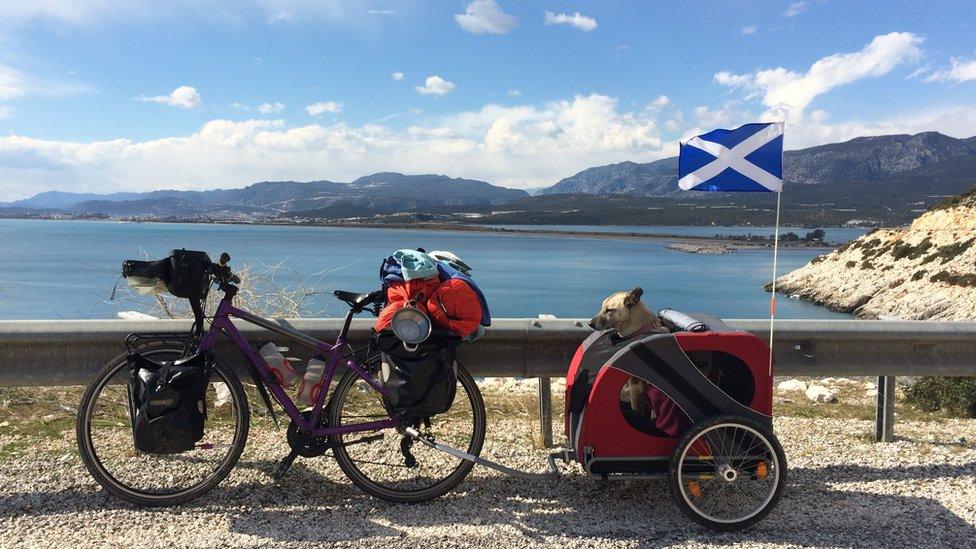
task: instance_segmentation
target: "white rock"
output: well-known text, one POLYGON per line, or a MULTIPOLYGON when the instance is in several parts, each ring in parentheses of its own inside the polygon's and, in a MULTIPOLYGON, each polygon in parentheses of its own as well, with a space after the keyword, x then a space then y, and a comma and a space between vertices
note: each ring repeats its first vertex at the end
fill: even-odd
POLYGON ((868 397, 877 397, 878 392, 876 388, 870 388, 866 390, 865 395, 868 397))
POLYGON ((833 390, 821 385, 811 385, 805 392, 807 398, 814 402, 821 403, 828 403, 835 402, 837 398, 837 391, 833 390))
POLYGON ((809 385, 804 381, 796 379, 791 379, 786 381, 780 382, 777 386, 778 389, 784 391, 806 391, 809 385))

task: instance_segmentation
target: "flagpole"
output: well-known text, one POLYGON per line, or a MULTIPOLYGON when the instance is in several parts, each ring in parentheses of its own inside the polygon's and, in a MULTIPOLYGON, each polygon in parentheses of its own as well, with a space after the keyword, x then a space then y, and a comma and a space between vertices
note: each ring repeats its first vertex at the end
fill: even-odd
POLYGON ((774 246, 770 306, 769 352, 769 375, 772 376, 773 353, 774 321, 775 321, 776 299, 776 288, 779 232, 780 220, 781 191, 777 191, 776 216, 774 235, 774 246))

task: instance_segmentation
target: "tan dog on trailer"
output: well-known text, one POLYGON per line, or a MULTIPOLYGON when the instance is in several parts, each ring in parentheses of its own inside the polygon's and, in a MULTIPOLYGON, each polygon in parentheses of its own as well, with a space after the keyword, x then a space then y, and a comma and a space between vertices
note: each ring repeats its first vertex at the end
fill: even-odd
MULTIPOLYGON (((641 299, 643 292, 642 288, 638 287, 628 292, 617 292, 611 295, 603 301, 600 311, 591 320, 588 325, 595 330, 614 330, 618 338, 627 338, 639 333, 668 333, 667 329, 662 324, 657 315, 648 309, 641 299)), ((648 387, 645 381, 635 378, 631 378, 624 387, 621 398, 628 400, 632 409, 643 415, 647 410, 647 402, 646 395, 648 387)))

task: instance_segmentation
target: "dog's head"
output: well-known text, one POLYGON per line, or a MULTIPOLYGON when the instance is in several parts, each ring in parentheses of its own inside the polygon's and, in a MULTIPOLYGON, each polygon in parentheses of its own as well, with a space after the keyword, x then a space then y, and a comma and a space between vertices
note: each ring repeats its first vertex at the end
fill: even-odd
POLYGON ((630 325, 637 315, 641 315, 643 307, 639 307, 640 301, 643 291, 639 286, 628 292, 616 292, 604 300, 600 310, 589 322, 589 326, 596 330, 603 330, 616 329, 619 333, 622 328, 630 325))

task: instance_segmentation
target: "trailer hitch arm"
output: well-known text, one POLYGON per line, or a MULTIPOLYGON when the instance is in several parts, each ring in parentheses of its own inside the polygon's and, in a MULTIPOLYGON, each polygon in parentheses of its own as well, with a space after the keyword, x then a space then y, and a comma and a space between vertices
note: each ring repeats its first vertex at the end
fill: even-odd
POLYGON ((560 475, 555 463, 554 455, 549 457, 549 472, 543 473, 533 473, 517 470, 498 463, 437 442, 422 434, 413 427, 406 427, 403 432, 409 437, 431 448, 448 454, 495 470, 510 476, 525 479, 544 479, 555 478, 560 475))

